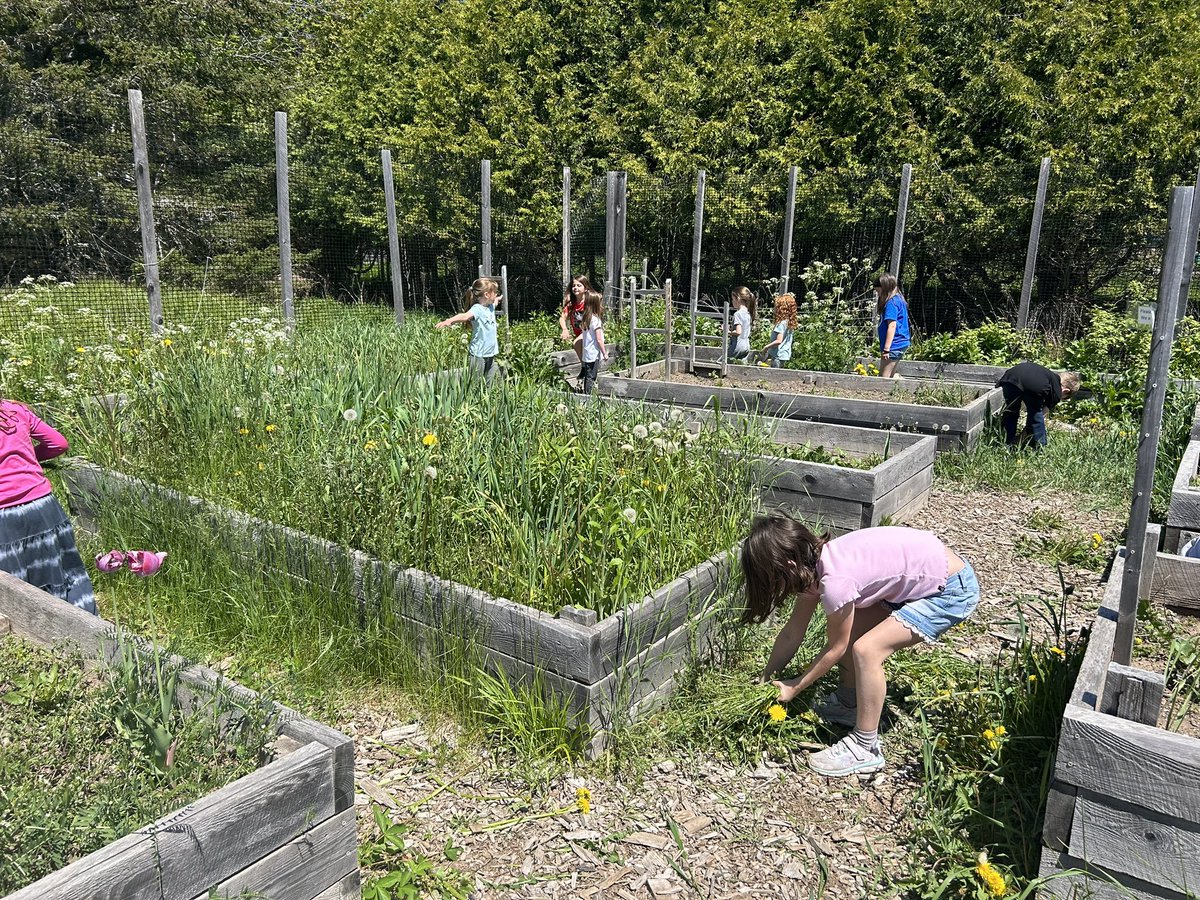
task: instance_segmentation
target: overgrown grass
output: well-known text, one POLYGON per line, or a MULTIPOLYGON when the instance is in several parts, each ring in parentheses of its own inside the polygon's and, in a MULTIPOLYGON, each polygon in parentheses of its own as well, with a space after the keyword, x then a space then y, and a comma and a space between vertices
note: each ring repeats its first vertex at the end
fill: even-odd
POLYGON ((218 722, 219 704, 186 716, 170 705, 164 715, 158 690, 147 694, 135 670, 145 661, 132 654, 133 666, 101 677, 85 668, 80 657, 67 651, 42 649, 11 635, 0 641, 0 892, 8 894, 254 770, 259 764, 268 733, 264 719, 242 719, 249 726, 232 732, 218 722), (151 724, 170 740, 169 755, 156 755, 151 736, 151 724))

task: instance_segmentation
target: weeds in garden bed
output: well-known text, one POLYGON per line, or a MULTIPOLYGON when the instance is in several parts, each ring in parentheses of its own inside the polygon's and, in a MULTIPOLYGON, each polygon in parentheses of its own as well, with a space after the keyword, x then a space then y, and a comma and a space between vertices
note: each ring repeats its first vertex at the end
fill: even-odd
POLYGON ((111 678, 88 671, 79 657, 68 651, 43 649, 14 636, 0 640, 0 834, 0 895, 6 895, 254 770, 262 760, 265 743, 272 732, 262 711, 244 711, 235 730, 220 722, 220 698, 186 716, 178 707, 162 708, 159 695, 146 693, 145 667, 155 665, 131 644, 123 644, 125 662, 111 678), (154 736, 168 738, 161 753, 154 736))

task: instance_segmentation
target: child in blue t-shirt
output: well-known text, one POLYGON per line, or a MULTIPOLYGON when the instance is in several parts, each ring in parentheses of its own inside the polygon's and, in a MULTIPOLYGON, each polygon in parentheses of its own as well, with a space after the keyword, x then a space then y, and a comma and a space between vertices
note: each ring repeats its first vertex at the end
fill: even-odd
POLYGON ((898 377, 895 372, 899 361, 911 344, 911 335, 907 303, 899 291, 896 277, 889 273, 883 273, 876 278, 874 288, 877 299, 877 309, 879 316, 878 330, 881 352, 880 375, 885 378, 898 377))
POLYGON ((798 312, 794 294, 789 293, 778 296, 775 300, 771 341, 765 346, 763 351, 767 357, 770 367, 775 368, 785 367, 791 357, 794 333, 798 323, 798 312))
POLYGON ((498 353, 497 322, 495 308, 500 301, 500 285, 492 278, 478 278, 464 296, 464 302, 470 306, 468 310, 438 322, 435 327, 441 329, 457 324, 472 323, 472 334, 468 348, 470 369, 483 375, 489 383, 495 375, 495 358, 498 353))

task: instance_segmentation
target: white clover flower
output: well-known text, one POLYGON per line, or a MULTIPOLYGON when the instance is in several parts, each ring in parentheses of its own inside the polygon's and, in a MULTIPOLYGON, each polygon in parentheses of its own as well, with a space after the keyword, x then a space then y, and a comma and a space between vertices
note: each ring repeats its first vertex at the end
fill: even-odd
POLYGON ((635 452, 635 448, 632 444, 624 443, 620 445, 619 449, 624 452, 635 452))
POLYGON ((621 514, 624 519, 631 524, 635 524, 637 517, 637 511, 630 507, 628 507, 623 510, 621 514))
POLYGON ((640 440, 644 440, 648 435, 648 431, 646 427, 639 423, 633 427, 633 433, 634 437, 640 440))
POLYGON ((652 421, 649 425, 649 432, 654 434, 658 434, 662 432, 663 428, 662 424, 656 421, 652 421))
POLYGON ((354 423, 358 418, 358 414, 355 408, 348 408, 342 412, 342 418, 348 423, 354 423))
POLYGON ((431 465, 425 468, 423 473, 425 478, 431 481, 435 480, 437 478, 438 472, 437 468, 431 465))

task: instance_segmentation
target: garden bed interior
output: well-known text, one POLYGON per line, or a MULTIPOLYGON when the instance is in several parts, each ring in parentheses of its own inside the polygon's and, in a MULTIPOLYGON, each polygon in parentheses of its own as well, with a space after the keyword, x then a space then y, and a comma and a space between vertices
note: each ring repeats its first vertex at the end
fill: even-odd
POLYGON ((1194 434, 1200 426, 1200 409, 1197 413, 1197 425, 1193 427, 1193 436, 1186 447, 1173 483, 1167 517, 1165 543, 1167 550, 1176 551, 1191 538, 1200 534, 1200 484, 1195 483, 1200 474, 1200 438, 1194 434))
MULTIPOLYGON (((1044 896, 1109 898, 1126 897, 1189 898, 1200 881, 1200 857, 1196 852, 1200 820, 1200 739, 1158 728, 1164 689, 1163 675, 1112 662, 1125 560, 1123 549, 1116 559, 1063 720, 1043 831, 1042 875, 1056 875, 1041 888, 1044 896)), ((1200 611, 1200 562, 1164 553, 1148 554, 1138 595, 1154 603, 1200 611)), ((1157 545, 1158 529, 1150 528, 1147 549, 1157 545)))
MULTIPOLYGON (((153 900, 245 895, 278 900, 346 900, 361 897, 354 804, 354 758, 351 738, 276 704, 278 729, 273 759, 249 774, 7 896, 9 900, 153 900)), ((70 644, 93 663, 115 652, 114 626, 0 571, 0 640, 7 631, 38 645, 70 644)), ((242 703, 256 702, 257 695, 206 668, 171 658, 167 664, 181 667, 176 702, 187 709, 197 709, 217 691, 242 703)))
POLYGON ((711 379, 709 368, 698 366, 694 372, 687 361, 673 359, 668 367, 661 361, 638 367, 634 375, 604 375, 600 380, 601 389, 617 397, 757 413, 780 418, 806 420, 870 428, 896 428, 936 436, 939 451, 969 449, 978 441, 990 416, 1002 409, 1002 391, 977 384, 907 379, 902 381, 790 369, 772 369, 755 366, 730 366, 721 381, 711 379), (967 402, 961 406, 918 405, 889 397, 896 390, 914 391, 923 388, 960 390, 967 402), (679 383, 663 378, 668 372, 670 377, 686 375, 704 379, 704 383, 679 383), (793 392, 798 386, 817 392, 827 388, 832 395, 793 392), (835 396, 841 390, 858 396, 835 396), (878 395, 877 399, 864 399, 863 394, 878 395))

